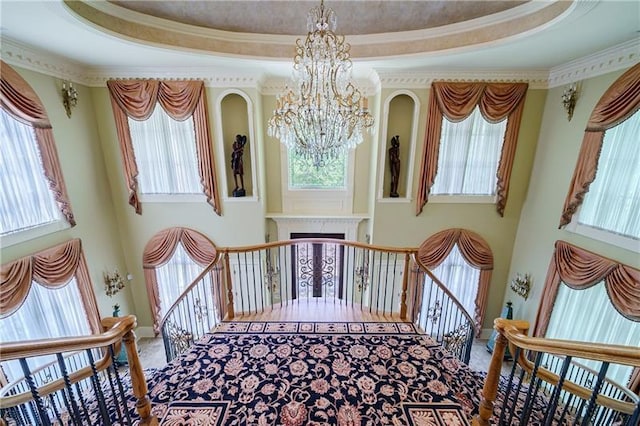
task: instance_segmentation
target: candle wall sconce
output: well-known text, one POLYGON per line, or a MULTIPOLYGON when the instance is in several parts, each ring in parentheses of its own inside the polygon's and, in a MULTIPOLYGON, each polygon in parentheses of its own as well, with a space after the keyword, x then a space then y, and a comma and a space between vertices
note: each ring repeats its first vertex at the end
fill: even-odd
POLYGON ((567 114, 568 121, 571 121, 576 103, 577 97, 578 88, 576 83, 572 83, 569 87, 565 88, 565 89, 562 95, 562 104, 567 114))
POLYGON ((120 274, 116 268, 113 273, 106 272, 104 273, 105 289, 106 295, 112 297, 125 287, 124 279, 120 274))
POLYGON ((68 81, 63 81, 62 87, 62 91, 63 105, 65 109, 67 116, 71 119, 71 108, 77 106, 78 96, 77 90, 73 87, 72 82, 68 81))
POLYGON ((510 286, 513 291, 517 294, 521 296, 526 300, 528 297, 531 287, 531 278, 529 274, 523 274, 517 273, 515 278, 511 282, 510 286))

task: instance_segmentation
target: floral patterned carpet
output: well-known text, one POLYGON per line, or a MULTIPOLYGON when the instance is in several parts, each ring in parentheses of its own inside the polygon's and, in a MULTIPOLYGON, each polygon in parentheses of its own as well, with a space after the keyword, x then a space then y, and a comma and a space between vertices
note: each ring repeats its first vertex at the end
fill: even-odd
POLYGON ((472 416, 476 414, 483 377, 460 362, 428 337, 418 334, 412 325, 407 323, 380 323, 228 322, 220 325, 215 332, 207 335, 189 350, 147 378, 153 411, 163 425, 275 425, 291 426, 314 425, 414 425, 452 426, 469 424, 472 416))

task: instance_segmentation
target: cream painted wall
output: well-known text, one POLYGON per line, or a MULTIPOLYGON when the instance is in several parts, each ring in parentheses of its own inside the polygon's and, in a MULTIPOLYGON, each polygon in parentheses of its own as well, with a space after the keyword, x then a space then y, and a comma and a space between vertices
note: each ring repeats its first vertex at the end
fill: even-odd
POLYGON ((503 301, 510 300, 514 302, 514 317, 530 321, 533 327, 555 241, 563 240, 604 256, 638 268, 640 267, 640 255, 635 253, 558 228, 561 212, 574 170, 587 121, 595 105, 606 90, 624 71, 620 71, 582 81, 573 118, 569 122, 560 102, 564 87, 555 88, 550 90, 547 97, 527 199, 523 207, 513 250, 512 262, 509 271, 509 281, 517 273, 531 273, 533 284, 530 296, 526 301, 508 288, 503 301))
POLYGON ((52 125, 61 166, 77 225, 71 228, 18 244, 1 248, 0 255, 3 264, 75 238, 80 238, 96 296, 101 317, 112 316, 112 305, 119 303, 123 314, 134 312, 130 285, 113 297, 106 296, 104 288, 103 272, 111 272, 116 268, 125 276, 129 269, 122 252, 121 235, 111 201, 111 190, 102 156, 93 108, 92 91, 84 86, 74 84, 78 92, 78 104, 72 111, 72 117, 68 118, 63 107, 60 92, 62 84, 61 80, 38 73, 14 67, 17 72, 27 81, 39 96, 45 107, 52 125))
MULTIPOLYGON (((136 215, 128 203, 113 115, 107 89, 78 87, 80 100, 70 120, 66 117, 59 94, 60 81, 34 72, 18 69, 41 97, 50 115, 65 177, 78 223, 76 227, 10 247, 2 247, 1 254, 4 263, 75 237, 81 237, 102 316, 111 314, 111 304, 121 303, 123 313, 136 313, 142 326, 151 326, 151 321, 142 268, 142 254, 147 241, 160 230, 173 226, 186 226, 197 230, 208 236, 218 247, 261 243, 266 233, 276 236, 273 222, 265 220, 265 212, 273 213, 282 212, 280 142, 266 135, 266 125, 275 103, 275 96, 259 94, 256 89, 243 89, 254 104, 255 150, 251 153, 265 159, 257 162, 258 189, 260 196, 257 200, 239 202, 225 199, 221 193, 223 216, 217 216, 206 203, 143 203, 143 216, 136 215), (102 273, 116 267, 123 273, 132 272, 133 279, 128 288, 112 299, 103 294, 102 273)), ((507 299, 515 303, 515 317, 533 320, 554 242, 563 239, 636 267, 640 262, 636 254, 557 229, 559 215, 581 142, 584 125, 594 105, 607 87, 621 72, 584 81, 573 120, 568 122, 560 104, 561 88, 546 90, 528 90, 505 216, 499 217, 493 205, 428 203, 421 215, 415 216, 415 192, 417 187, 429 93, 428 89, 412 89, 421 102, 411 203, 382 203, 376 200, 379 162, 380 122, 378 118, 374 131, 356 151, 356 169, 353 213, 369 214, 370 220, 361 224, 358 234, 361 241, 366 233, 372 235, 374 244, 401 246, 416 246, 433 233, 452 227, 462 227, 473 230, 485 238, 493 250, 495 263, 484 327, 488 329, 507 299), (533 295, 527 302, 505 290, 510 279, 517 272, 530 272, 534 280, 533 295)), ((207 94, 212 134, 215 140, 221 131, 216 112, 216 99, 227 89, 207 88, 207 94)), ((381 103, 393 90, 385 89, 378 95, 369 99, 375 117, 380 117, 381 103)), ((215 155, 218 177, 227 168, 228 158, 220 158, 216 150, 215 155)), ((406 147, 409 141, 401 140, 406 147)))
MULTIPOLYGON (((93 88, 93 95, 96 120, 111 189, 112 202, 122 237, 122 247, 128 268, 134 276, 131 288, 139 325, 148 326, 152 325, 142 266, 142 257, 145 246, 152 236, 164 229, 177 226, 189 227, 206 235, 218 246, 234 246, 260 243, 264 241, 265 225, 262 201, 225 202, 221 192, 222 216, 218 216, 210 205, 204 202, 184 203, 162 203, 142 202, 142 215, 137 215, 127 201, 127 191, 123 175, 119 146, 108 90, 104 88, 93 88)), ((207 88, 207 98, 214 146, 218 142, 215 137, 221 124, 216 121, 216 110, 215 101, 219 92, 207 88)), ((218 177, 227 165, 226 158, 221 158, 213 147, 218 177)), ((250 161, 247 156, 244 161, 250 161)))
MULTIPOLYGON (((493 319, 500 314, 520 212, 524 202, 538 137, 538 131, 545 101, 546 91, 540 90, 529 90, 526 97, 519 137, 510 185, 510 190, 504 217, 499 216, 493 204, 445 204, 427 203, 419 216, 415 215, 415 202, 407 204, 379 202, 375 206, 373 237, 374 244, 414 247, 436 232, 450 228, 459 227, 471 230, 481 235, 491 247, 494 257, 494 266, 483 328, 491 328, 493 319)), ((420 129, 424 132, 428 94, 423 91, 420 95, 421 102, 420 129)), ((416 164, 416 174, 418 174, 423 145, 423 140, 418 140, 416 164)), ((414 201, 417 181, 414 184, 414 201)))

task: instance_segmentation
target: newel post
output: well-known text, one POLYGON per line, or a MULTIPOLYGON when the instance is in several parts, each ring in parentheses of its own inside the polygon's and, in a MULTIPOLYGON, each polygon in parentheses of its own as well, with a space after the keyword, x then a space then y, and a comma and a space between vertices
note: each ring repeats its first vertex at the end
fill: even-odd
POLYGON ((227 317, 229 320, 233 319, 235 315, 234 310, 234 300, 232 282, 232 276, 231 271, 228 251, 225 251, 224 256, 225 279, 227 286, 227 317))
POLYGON ((490 364, 482 391, 482 400, 479 406, 479 415, 472 420, 472 426, 490 426, 489 420, 493 414, 494 403, 497 393, 505 351, 508 341, 504 334, 504 330, 500 323, 501 319, 499 318, 494 321, 494 328, 498 331, 498 335, 496 339, 490 364))
POLYGON ((130 330, 123 336, 123 340, 127 356, 131 378, 132 387, 136 400, 136 409, 141 419, 141 425, 148 426, 154 426, 158 425, 158 421, 156 417, 151 414, 151 403, 148 394, 148 388, 138 354, 137 346, 134 332, 130 330))

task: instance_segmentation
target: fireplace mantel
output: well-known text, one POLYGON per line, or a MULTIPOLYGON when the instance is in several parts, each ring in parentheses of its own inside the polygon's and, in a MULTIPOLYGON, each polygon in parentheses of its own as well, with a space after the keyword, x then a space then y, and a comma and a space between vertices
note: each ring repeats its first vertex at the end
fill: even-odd
POLYGON ((333 216, 332 215, 322 216, 298 215, 275 214, 265 216, 276 222, 279 241, 291 239, 291 233, 341 233, 345 235, 345 240, 352 241, 356 241, 358 234, 358 226, 363 220, 367 220, 369 217, 365 215, 333 216))

